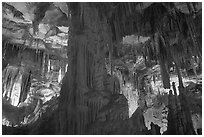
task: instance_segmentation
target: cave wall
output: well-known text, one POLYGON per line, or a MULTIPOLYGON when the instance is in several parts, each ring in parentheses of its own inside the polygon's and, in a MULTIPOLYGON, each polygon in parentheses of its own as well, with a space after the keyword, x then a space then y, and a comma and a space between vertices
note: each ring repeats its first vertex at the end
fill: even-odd
MULTIPOLYGON (((66 73, 62 86, 58 114, 56 115, 57 119, 54 123, 56 124, 56 134, 86 134, 87 130, 94 134, 100 134, 104 133, 111 134, 127 133, 140 134, 146 134, 146 128, 144 122, 143 110, 146 106, 145 101, 146 91, 150 89, 147 83, 145 88, 142 84, 146 82, 142 77, 141 82, 140 95, 141 101, 138 108, 135 112, 130 120, 127 120, 128 116, 128 103, 126 99, 131 94, 128 94, 126 98, 122 95, 118 95, 120 89, 115 87, 115 81, 113 76, 108 77, 105 70, 105 58, 106 48, 112 44, 110 39, 111 37, 109 26, 105 17, 98 15, 100 14, 93 4, 83 3, 72 3, 67 5, 71 10, 71 26, 69 42, 69 64, 68 73, 66 73), (124 132, 124 124, 126 127, 131 127, 131 129, 124 132), (93 130, 97 124, 100 128, 95 130, 93 130), (105 82, 110 83, 110 87, 106 86, 105 82), (113 127, 113 130, 107 128, 113 127), (122 125, 123 130, 120 131, 122 125)), ((189 111, 184 101, 180 103, 182 104, 186 114, 180 113, 175 115, 182 115, 176 119, 175 125, 179 128, 179 131, 175 131, 180 134, 194 134, 191 130, 189 132, 185 129, 192 128, 191 123, 185 121, 185 117, 188 121, 190 118, 189 111), (181 123, 176 123, 182 121, 182 120, 188 124, 185 126, 178 125, 181 123), (185 128, 184 132, 181 128, 185 128)), ((160 53, 159 55, 159 62, 161 66, 161 70, 164 87, 169 88, 170 86, 169 75, 167 71, 167 64, 160 53)), ((21 56, 18 51, 15 56, 16 58, 8 61, 14 64, 22 63, 20 59, 26 59, 22 64, 30 67, 27 58, 29 58, 29 54, 25 52, 21 56), (17 62, 13 60, 17 58, 17 62)), ((161 54, 163 46, 160 38, 157 38, 157 47, 161 54)), ((156 129, 152 129, 152 134, 158 134, 158 126, 150 125, 156 129)), ((116 33, 117 35, 120 27, 115 21, 116 33)), ((43 67, 41 75, 45 72, 43 63, 40 63, 43 67)), ((45 56, 41 54, 41 58, 46 58, 45 56)), ((172 113, 170 113, 168 117, 172 117, 172 113)), ((181 98, 180 100, 185 100, 185 98, 181 98)), ((52 119, 48 119, 53 123, 52 119)), ((58 67, 56 70, 60 70, 58 67)), ((176 103, 176 100, 172 101, 176 103)))
POLYGON ((15 66, 19 66, 22 65, 28 68, 33 69, 33 68, 38 69, 40 68, 42 60, 43 51, 39 50, 31 49, 27 48, 23 48, 23 45, 18 45, 12 44, 6 41, 3 41, 2 44, 3 45, 2 49, 3 59, 3 63, 15 66))

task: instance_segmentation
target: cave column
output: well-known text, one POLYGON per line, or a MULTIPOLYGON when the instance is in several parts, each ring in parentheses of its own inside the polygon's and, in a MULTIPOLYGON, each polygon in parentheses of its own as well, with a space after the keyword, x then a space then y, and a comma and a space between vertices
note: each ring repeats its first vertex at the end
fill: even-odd
POLYGON ((68 62, 69 66, 62 83, 60 94, 59 105, 59 134, 84 134, 86 130, 84 129, 87 124, 88 114, 88 108, 84 101, 84 93, 88 92, 89 88, 93 88, 97 90, 104 90, 103 80, 103 76, 105 71, 105 62, 104 58, 105 56, 104 51, 104 47, 107 43, 106 41, 109 39, 106 33, 106 21, 102 22, 98 12, 96 8, 89 3, 69 3, 68 6, 71 13, 71 17, 70 36, 68 42, 68 62))

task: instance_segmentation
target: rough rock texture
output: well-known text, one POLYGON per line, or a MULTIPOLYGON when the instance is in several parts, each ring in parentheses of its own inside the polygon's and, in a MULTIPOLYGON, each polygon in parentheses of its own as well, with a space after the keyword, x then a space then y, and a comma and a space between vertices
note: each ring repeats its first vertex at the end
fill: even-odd
POLYGON ((95 106, 101 103, 95 102, 93 104, 93 108, 89 108, 86 104, 84 94, 90 91, 90 89, 96 90, 95 92, 105 89, 104 84, 105 63, 104 56, 104 48, 108 41, 109 38, 107 25, 105 19, 99 18, 98 11, 87 3, 72 3, 68 6, 70 6, 73 15, 70 31, 70 37, 69 41, 71 54, 68 54, 70 58, 69 63, 68 73, 64 77, 62 86, 60 95, 61 93, 59 104, 59 130, 58 134, 84 134, 86 130, 85 131, 85 126, 90 123, 88 116, 92 116, 96 114, 89 114, 89 109, 93 109, 92 113, 97 113, 97 109, 95 106))
POLYGON ((29 91, 29 89, 31 85, 31 71, 28 69, 22 66, 23 67, 15 66, 11 66, 9 65, 4 69, 3 74, 3 98, 10 101, 10 104, 14 105, 12 106, 17 106, 19 103, 24 102, 26 98, 29 91))
POLYGON ((133 114, 131 118, 130 118, 133 124, 132 126, 133 126, 134 133, 132 134, 138 134, 142 135, 143 134, 147 134, 147 126, 146 128, 143 114, 143 109, 140 107, 139 106, 133 114))
MULTIPOLYGON (((17 102, 20 102, 19 107, 13 107, 7 104, 15 104, 9 100, 4 101, 9 103, 3 105, 3 115, 9 117, 13 125, 20 125, 23 117, 26 124, 18 130, 31 134, 160 134, 164 123, 168 122, 168 126, 167 131, 163 134, 199 134, 203 124, 198 122, 202 117, 201 105, 200 104, 202 96, 197 90, 191 91, 191 86, 198 88, 191 84, 188 89, 183 88, 182 75, 181 69, 193 69, 197 79, 196 65, 201 61, 201 41, 198 37, 203 35, 196 32, 197 26, 193 19, 197 20, 200 11, 196 10, 195 4, 190 3, 180 4, 186 6, 191 14, 187 15, 178 10, 174 3, 156 3, 150 4, 143 10, 142 3, 62 3, 66 5, 59 5, 51 3, 34 3, 30 5, 33 9, 28 13, 34 16, 32 20, 33 31, 25 23, 21 11, 27 9, 26 3, 21 4, 25 6, 18 7, 18 3, 13 7, 3 2, 3 31, 5 39, 11 36, 21 38, 20 41, 24 41, 24 46, 29 45, 33 48, 36 48, 36 64, 30 62, 29 60, 33 55, 18 49, 15 55, 16 59, 7 59, 3 55, 3 67, 5 70, 4 95, 13 98, 11 91, 17 86, 16 90, 19 95, 17 102), (66 12, 59 16, 65 16, 65 25, 69 26, 68 45, 66 40, 65 44, 69 49, 64 49, 60 46, 55 43, 47 43, 43 41, 51 35, 58 35, 61 30, 55 26, 46 31, 47 33, 40 34, 38 27, 43 30, 45 24, 40 24, 40 21, 49 23, 56 20, 60 17, 53 17, 53 11, 56 13, 66 12), (59 100, 58 99, 59 91, 53 88, 53 81, 61 82, 64 71, 64 63, 59 63, 56 58, 38 50, 39 45, 48 52, 55 53, 63 59, 63 55, 59 55, 62 51, 67 52, 69 68, 62 82, 59 100), (144 45, 141 43, 131 46, 125 46, 118 52, 122 36, 135 33, 138 35, 138 42, 140 35, 147 35, 151 38, 144 45), (155 86, 161 75, 164 88, 170 88, 170 68, 173 72, 175 67, 178 76, 180 89, 176 91, 175 83, 173 86, 174 96, 171 90, 169 96, 164 95, 160 87, 155 86), (25 100, 30 84, 30 68, 35 77, 41 77, 43 82, 37 80, 36 84, 39 88, 32 87, 27 99, 25 100), (18 75, 19 70, 14 68, 9 71, 5 66, 10 63, 14 66, 21 65, 28 68, 28 74, 24 74, 18 75), (24 21, 23 25, 11 21, 15 16, 24 21), (158 63, 160 74, 154 73, 153 66, 158 63), (139 55, 144 59, 141 64, 137 63, 139 55), (168 119, 162 115, 168 111, 168 119), (27 110, 21 107, 30 104, 27 110), (30 113, 24 118, 24 111, 30 113), (108 68, 106 63, 107 55, 109 61, 108 68), (116 74, 116 66, 120 72, 116 74), (61 47, 58 51, 53 49, 59 47, 61 47), (49 79, 48 82, 43 83, 45 79, 49 79), (199 61, 190 61, 199 58, 199 61), (191 65, 186 66, 189 60, 191 65), (43 36, 43 40, 39 38, 39 36, 43 36), (14 8, 17 6, 20 11, 14 8), (21 29, 21 25, 26 28, 21 29), (148 127, 152 127, 148 132, 148 127), (123 53, 123 57, 119 53, 123 53), (32 64, 32 68, 28 66, 32 64), (22 82, 26 84, 18 84, 22 82)), ((18 134, 15 127, 10 129, 4 127, 5 131, 18 134)), ((55 25, 63 21, 59 20, 55 25)), ((3 47, 5 52, 7 47, 3 47)))
POLYGON ((153 135, 161 135, 160 131, 160 127, 159 126, 152 123, 151 122, 151 127, 150 134, 153 135))
MULTIPOLYGON (((18 45, 13 45, 3 42, 4 52, 3 50, 4 56, 4 60, 6 65, 3 70, 3 93, 2 91, 4 106, 2 110, 3 114, 3 125, 12 126, 18 126, 27 125, 35 122, 39 119, 40 115, 41 108, 46 106, 46 102, 50 100, 52 97, 59 96, 60 84, 54 81, 54 79, 44 78, 41 72, 47 75, 48 68, 53 70, 53 63, 50 67, 48 64, 49 58, 46 53, 46 58, 41 58, 44 52, 40 51, 36 52, 36 50, 30 49, 23 49, 18 45)), ((63 75, 65 67, 64 65, 61 65, 61 75, 63 75)), ((53 75, 50 71, 48 75, 53 75)), ((61 64, 65 63, 61 60, 61 64)))
POLYGON ((195 134, 192 122, 191 115, 189 109, 187 109, 188 105, 187 104, 186 99, 184 95, 178 95, 180 96, 174 95, 172 95, 172 91, 170 89, 169 101, 169 105, 168 122, 168 126, 167 130, 168 134, 171 134, 176 135, 174 134, 181 135, 188 135, 195 134), (185 101, 185 105, 184 103, 185 101))
POLYGON ((2 108, 2 124, 7 126, 11 125, 9 126, 13 125, 11 126, 17 126, 21 125, 21 123, 26 115, 26 108, 24 107, 17 107, 10 104, 4 103, 3 101, 2 108))

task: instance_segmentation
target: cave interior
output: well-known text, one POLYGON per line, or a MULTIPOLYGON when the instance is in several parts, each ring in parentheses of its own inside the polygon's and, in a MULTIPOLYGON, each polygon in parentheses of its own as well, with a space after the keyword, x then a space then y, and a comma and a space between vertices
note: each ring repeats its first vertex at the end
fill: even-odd
POLYGON ((2 135, 9 135, 132 135, 202 135, 202 2, 196 2, 73 2, 2 2, 2 127, 2 135))

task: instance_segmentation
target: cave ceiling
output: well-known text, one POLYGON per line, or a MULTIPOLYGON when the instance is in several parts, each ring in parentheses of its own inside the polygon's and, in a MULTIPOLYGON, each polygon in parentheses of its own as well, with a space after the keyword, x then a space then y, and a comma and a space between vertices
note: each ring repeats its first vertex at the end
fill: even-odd
MULTIPOLYGON (((67 48, 68 44, 69 18, 69 12, 68 8, 67 3, 59 2, 5 2, 2 5, 2 32, 3 40, 7 40, 11 43, 20 45, 29 48, 46 50, 49 54, 55 54, 63 58, 67 58, 67 48)), ((113 22, 116 20, 118 22, 117 27, 113 27, 112 31, 119 34, 117 34, 119 38, 115 38, 116 41, 123 40, 123 44, 129 44, 134 45, 139 43, 143 43, 150 38, 147 36, 151 34, 147 31, 149 26, 147 25, 142 29, 137 29, 143 27, 139 25, 140 19, 140 15, 145 14, 145 10, 149 11, 156 7, 154 3, 150 2, 138 3, 121 3, 110 3, 100 4, 103 6, 99 7, 99 11, 102 9, 104 14, 113 22), (137 28, 128 27, 133 24, 137 24, 137 28), (119 21, 121 17, 125 21, 119 22, 119 21), (128 7, 129 11, 126 11, 128 7), (120 14, 122 16, 117 16, 120 14), (129 25, 126 23, 130 23, 129 25), (105 13, 108 12, 108 14, 105 13)), ((189 12, 185 4, 179 2, 175 4, 176 8, 187 15, 189 12)), ((197 8, 201 10, 201 4, 198 4, 197 8)))
POLYGON ((49 3, 39 3, 21 2, 8 2, 2 4, 2 31, 3 40, 7 40, 11 43, 20 45, 21 46, 25 46, 28 48, 38 49, 45 50, 51 54, 55 54, 63 58, 67 58, 66 51, 67 42, 68 36, 68 31, 69 29, 67 16, 60 7, 67 6, 59 3, 50 3, 46 11, 43 11, 42 8, 49 3), (36 15, 41 14, 43 15, 36 15))

